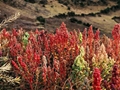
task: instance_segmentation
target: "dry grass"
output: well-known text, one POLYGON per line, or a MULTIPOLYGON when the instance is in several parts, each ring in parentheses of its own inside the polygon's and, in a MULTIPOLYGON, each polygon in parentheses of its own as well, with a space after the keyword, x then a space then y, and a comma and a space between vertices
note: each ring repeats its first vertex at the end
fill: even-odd
POLYGON ((7 23, 9 23, 16 20, 16 19, 20 17, 20 13, 18 12, 13 15, 9 17, 4 19, 0 24, 0 28, 4 26, 7 26, 7 23))
POLYGON ((59 14, 60 13, 66 13, 70 10, 67 10, 67 7, 63 5, 58 3, 57 1, 53 1, 53 2, 48 4, 48 5, 45 6, 48 11, 50 11, 50 13, 48 17, 52 17, 59 14))

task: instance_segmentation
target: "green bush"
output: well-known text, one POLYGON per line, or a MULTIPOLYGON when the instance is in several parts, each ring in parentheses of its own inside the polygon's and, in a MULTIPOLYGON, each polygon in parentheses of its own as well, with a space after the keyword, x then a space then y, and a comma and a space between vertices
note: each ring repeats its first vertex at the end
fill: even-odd
POLYGON ((67 9, 70 10, 71 9, 68 5, 67 9))
POLYGON ((82 7, 86 6, 84 4, 84 3, 81 2, 80 5, 82 7))
POLYGON ((32 3, 35 3, 35 0, 24 0, 24 1, 32 3))
POLYGON ((82 21, 78 20, 77 22, 78 24, 82 24, 82 21))
POLYGON ((94 13, 90 13, 87 15, 92 16, 96 16, 96 14, 94 13))
POLYGON ((108 4, 106 0, 101 0, 102 3, 106 5, 108 4))
POLYGON ((110 8, 108 6, 106 9, 99 11, 104 14, 108 14, 110 12, 110 8))
POLYGON ((83 13, 80 15, 84 17, 86 15, 83 13))
POLYGON ((7 3, 8 0, 3 0, 4 3, 7 3))
POLYGON ((91 25, 88 23, 84 23, 82 24, 88 27, 91 25))
POLYGON ((43 26, 45 23, 45 18, 44 18, 41 16, 40 16, 36 18, 43 26))
POLYGON ((79 21, 77 19, 73 17, 74 18, 70 18, 70 22, 74 23, 79 21))
POLYGON ((63 14, 60 13, 54 17, 61 18, 66 18, 66 14, 64 12, 63 14))
POLYGON ((118 0, 117 3, 120 8, 120 0, 118 0))
POLYGON ((67 15, 70 16, 75 16, 75 12, 71 11, 72 12, 68 12, 67 15))
POLYGON ((43 4, 47 4, 47 0, 42 0, 38 3, 43 4))
POLYGON ((58 0, 59 3, 63 3, 62 0, 58 0))

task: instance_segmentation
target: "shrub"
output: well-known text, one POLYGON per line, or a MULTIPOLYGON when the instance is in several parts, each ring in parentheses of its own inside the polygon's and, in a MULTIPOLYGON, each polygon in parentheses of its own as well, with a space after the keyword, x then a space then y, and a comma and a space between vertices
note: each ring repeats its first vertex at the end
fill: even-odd
POLYGON ((37 17, 36 19, 43 24, 45 23, 45 18, 44 18, 41 16, 37 17))
POLYGON ((42 0, 38 3, 43 4, 47 4, 47 0, 42 0))
POLYGON ((120 5, 120 1, 118 0, 117 3, 119 5, 120 5))
POLYGON ((24 1, 32 3, 35 3, 35 0, 24 0, 24 1))
POLYGON ((68 12, 67 15, 70 16, 75 16, 75 12, 71 11, 72 12, 68 12))
POLYGON ((84 23, 82 24, 88 27, 91 25, 88 23, 84 23))
POLYGON ((71 9, 69 5, 67 8, 69 11, 71 9))
POLYGON ((3 0, 4 3, 7 3, 9 1, 7 0, 3 0))
POLYGON ((79 21, 77 19, 73 17, 74 18, 70 18, 70 22, 74 23, 79 21))
POLYGON ((51 5, 51 9, 52 8, 55 6, 51 5))
POLYGON ((66 14, 64 12, 63 14, 60 13, 54 17, 61 18, 66 18, 66 14))
POLYGON ((83 13, 80 15, 84 17, 86 15, 83 13))
POLYGON ((100 11, 100 12, 104 14, 108 14, 110 12, 110 8, 109 7, 105 9, 100 11))
POLYGON ((101 0, 102 3, 106 5, 108 4, 106 0, 101 0))
POLYGON ((96 16, 96 14, 94 13, 90 13, 87 15, 92 16, 96 16))
POLYGON ((80 20, 77 21, 78 24, 82 24, 82 21, 80 20))
POLYGON ((81 2, 80 5, 82 7, 86 6, 84 4, 84 3, 81 2))
POLYGON ((63 3, 62 0, 58 0, 59 3, 63 3))

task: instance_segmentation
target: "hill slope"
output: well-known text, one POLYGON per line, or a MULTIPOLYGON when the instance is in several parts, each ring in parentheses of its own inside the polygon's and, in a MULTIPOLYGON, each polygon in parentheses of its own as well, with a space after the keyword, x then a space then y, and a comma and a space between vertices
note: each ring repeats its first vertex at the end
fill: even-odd
POLYGON ((36 28, 49 30, 50 32, 54 32, 56 27, 57 29, 59 25, 60 27, 61 22, 65 22, 69 30, 77 29, 81 29, 85 28, 92 24, 95 28, 98 28, 104 32, 102 33, 106 33, 109 34, 114 25, 115 24, 119 22, 119 20, 118 18, 112 19, 114 17, 119 17, 120 11, 119 9, 111 10, 111 6, 112 7, 117 5, 116 1, 116 2, 111 0, 112 1, 106 0, 106 4, 103 3, 104 0, 102 0, 99 2, 97 2, 101 0, 85 0, 83 1, 85 2, 81 2, 83 0, 75 0, 80 2, 78 3, 80 4, 74 2, 71 0, 65 0, 67 1, 61 0, 46 0, 47 2, 48 3, 41 4, 41 1, 43 0, 35 0, 35 3, 26 2, 25 0, 7 0, 7 2, 3 2, 2 0, 0 2, 0 22, 9 17, 17 12, 18 12, 21 14, 19 18, 12 22, 8 23, 7 22, 7 26, 3 26, 2 28, 6 27, 7 29, 9 26, 9 29, 14 28, 21 28, 21 27, 28 30, 35 30, 36 28), (63 14, 67 15, 68 12, 73 12, 78 15, 71 16, 67 16, 62 18, 53 17, 57 15, 63 14), (82 22, 83 23, 74 23, 69 20, 72 18, 74 18, 82 22), (43 20, 45 17, 45 22, 41 24, 37 19, 41 15, 43 20), (110 11, 106 14, 101 13, 101 10, 105 10, 106 8, 110 9, 110 11), (92 13, 93 14, 95 14, 95 16, 88 15, 92 13), (85 4, 82 7, 80 3, 81 3, 85 4), (87 26, 86 23, 89 24, 89 25, 87 26), (91 4, 88 3, 91 2, 91 4))

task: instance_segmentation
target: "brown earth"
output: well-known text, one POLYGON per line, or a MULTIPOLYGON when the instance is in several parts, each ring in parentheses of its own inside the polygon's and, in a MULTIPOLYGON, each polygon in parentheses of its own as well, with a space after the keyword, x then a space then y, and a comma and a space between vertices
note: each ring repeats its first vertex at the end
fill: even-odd
MULTIPOLYGON (((70 10, 68 10, 68 7, 62 4, 58 3, 58 1, 57 0, 51 1, 53 0, 48 0, 48 2, 47 4, 43 6, 42 4, 36 3, 34 4, 26 2, 23 0, 17 0, 14 4, 4 3, 0 1, 0 22, 8 17, 15 14, 16 12, 20 12, 21 15, 20 16, 17 20, 13 21, 14 22, 7 23, 7 26, 3 26, 2 28, 10 28, 8 29, 17 28, 21 28, 21 27, 27 30, 35 30, 36 28, 40 29, 44 29, 49 31, 52 32, 53 32, 57 29, 55 28, 59 28, 60 24, 63 22, 65 22, 67 27, 69 31, 74 29, 76 30, 80 29, 82 31, 85 29, 83 28, 88 28, 87 26, 83 25, 83 23, 88 23, 94 27, 99 28, 102 33, 105 33, 109 35, 110 32, 111 34, 111 31, 115 24, 119 22, 120 20, 119 18, 115 19, 111 19, 115 16, 119 17, 120 13, 120 10, 114 11, 116 12, 111 11, 111 12, 105 15, 106 14, 100 14, 100 17, 99 15, 93 16, 83 16, 85 17, 78 16, 74 16, 75 19, 82 21, 82 24, 75 23, 70 22, 70 20, 68 20, 72 17, 61 18, 57 18, 52 16, 59 15, 60 13, 64 13, 67 14, 67 13, 72 11, 76 13, 77 14, 81 14, 96 13, 101 11, 99 10, 102 10, 108 7, 110 7, 117 4, 115 3, 117 2, 113 2, 108 0, 108 5, 102 5, 95 6, 97 5, 81 7, 77 6, 68 5, 70 8, 70 10), (45 19, 45 24, 43 25, 41 25, 39 21, 35 18, 39 16, 43 16, 45 19)), ((14 1, 16 0, 12 0, 14 1)))

